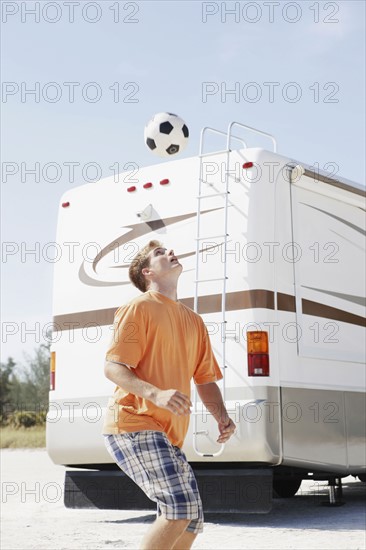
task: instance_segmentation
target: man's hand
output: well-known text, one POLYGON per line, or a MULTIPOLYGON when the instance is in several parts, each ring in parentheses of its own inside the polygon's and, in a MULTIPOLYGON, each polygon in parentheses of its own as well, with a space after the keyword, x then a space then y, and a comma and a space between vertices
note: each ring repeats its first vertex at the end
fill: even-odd
POLYGON ((226 417, 218 421, 218 426, 220 434, 219 438, 217 440, 218 443, 224 443, 234 434, 236 427, 233 421, 228 417, 226 417))
POLYGON ((158 390, 152 401, 157 407, 165 409, 177 415, 188 415, 191 413, 190 408, 192 404, 188 396, 174 389, 168 390, 158 390))
POLYGON ((226 410, 219 387, 217 386, 216 382, 213 382, 199 385, 196 385, 199 396, 207 409, 214 417, 218 424, 220 434, 217 440, 218 443, 224 443, 232 436, 235 431, 236 427, 234 423, 230 418, 226 410))

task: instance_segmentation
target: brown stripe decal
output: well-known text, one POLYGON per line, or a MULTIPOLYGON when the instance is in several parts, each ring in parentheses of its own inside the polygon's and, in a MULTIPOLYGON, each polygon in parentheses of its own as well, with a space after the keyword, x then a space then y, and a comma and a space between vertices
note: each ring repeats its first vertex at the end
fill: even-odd
POLYGON ((93 326, 99 326, 112 325, 114 320, 114 315, 118 307, 106 309, 90 311, 80 312, 69 314, 54 316, 53 320, 54 330, 60 331, 85 328, 93 326))
POLYGON ((295 296, 285 294, 281 293, 277 293, 277 309, 282 311, 295 312, 296 312, 296 303, 295 296))
POLYGON ((304 314, 326 318, 335 320, 356 325, 361 326, 366 326, 366 319, 363 317, 329 306, 319 303, 304 299, 302 299, 302 310, 304 314))
MULTIPOLYGON (((60 315, 54 317, 54 329, 58 331, 87 328, 93 326, 105 326, 112 325, 114 320, 114 315, 118 307, 106 309, 82 312, 60 315)), ((226 311, 230 311, 260 308, 274 310, 274 291, 259 290, 252 290, 227 293, 226 298, 226 311)), ((342 310, 307 300, 302 299, 302 309, 304 314, 313 315, 361 326, 365 326, 365 319, 361 317, 342 310)), ((200 314, 220 312, 222 296, 221 294, 216 294, 199 297, 198 306, 198 310, 200 314)), ((296 312, 296 308, 295 297, 287 294, 277 293, 277 309, 281 311, 296 312)), ((187 298, 179 300, 186 306, 193 308, 194 302, 193 297, 187 298)))
MULTIPOLYGON (((236 310, 257 308, 274 309, 274 293, 270 291, 260 290, 253 290, 249 291, 242 291, 227 293, 226 298, 226 311, 232 311, 236 310)), ((199 314, 203 314, 220 312, 222 307, 222 294, 216 294, 214 295, 201 296, 198 300, 198 310, 199 314)), ((182 299, 181 302, 193 309, 193 298, 189 298, 187 299, 182 299)))
MULTIPOLYGON (((80 328, 84 328, 95 325, 101 326, 113 324, 114 316, 115 312, 119 307, 107 309, 82 312, 60 315, 54 317, 54 322, 55 330, 61 331, 80 328)), ((250 290, 228 293, 226 296, 226 311, 230 311, 255 308, 274 309, 274 292, 263 290, 250 290)), ((198 310, 200 314, 212 313, 221 311, 221 307, 222 294, 216 294, 199 297, 198 306, 198 310)), ((180 300, 183 304, 191 308, 194 306, 194 300, 191 296, 190 298, 184 298, 180 300)))

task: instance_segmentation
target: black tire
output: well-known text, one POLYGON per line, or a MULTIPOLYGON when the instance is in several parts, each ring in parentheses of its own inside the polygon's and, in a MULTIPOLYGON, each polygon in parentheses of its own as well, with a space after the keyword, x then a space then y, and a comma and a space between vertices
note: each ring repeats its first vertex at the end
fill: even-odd
POLYGON ((358 477, 360 481, 366 483, 366 474, 359 474, 358 477))
POLYGON ((291 498, 296 494, 300 487, 302 479, 293 479, 287 478, 289 479, 274 479, 273 484, 274 496, 281 498, 291 498))

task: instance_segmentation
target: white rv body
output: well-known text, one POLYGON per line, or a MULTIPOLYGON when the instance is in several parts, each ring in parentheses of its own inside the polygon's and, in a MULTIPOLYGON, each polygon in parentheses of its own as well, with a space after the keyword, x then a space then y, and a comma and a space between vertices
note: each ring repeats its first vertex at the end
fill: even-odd
POLYGON ((199 311, 206 324, 215 354, 225 376, 219 383, 237 432, 223 448, 215 442, 219 433, 214 418, 205 411, 191 386, 195 405, 184 448, 190 462, 240 463, 244 465, 286 466, 312 471, 328 471, 342 475, 366 473, 365 441, 365 197, 359 185, 315 175, 307 166, 272 152, 256 148, 245 149, 174 161, 140 169, 136 174, 120 174, 118 182, 112 177, 69 190, 60 201, 69 205, 60 208, 57 241, 62 251, 54 273, 54 327, 55 389, 51 391, 47 428, 47 449, 54 463, 102 468, 111 461, 102 441, 103 412, 115 386, 104 377, 104 359, 111 333, 114 311, 140 293, 128 281, 129 261, 148 240, 159 239, 179 257, 184 269, 178 284, 179 299, 193 308, 196 291, 199 311), (248 376, 247 353, 247 331, 267 331, 269 339, 269 376, 248 376), (197 230, 198 178, 201 163, 202 178, 199 234, 197 230), (227 171, 229 195, 224 195, 227 171), (198 263, 196 252, 197 235, 199 240, 198 263), (254 165, 244 170, 243 165, 248 162, 254 165))

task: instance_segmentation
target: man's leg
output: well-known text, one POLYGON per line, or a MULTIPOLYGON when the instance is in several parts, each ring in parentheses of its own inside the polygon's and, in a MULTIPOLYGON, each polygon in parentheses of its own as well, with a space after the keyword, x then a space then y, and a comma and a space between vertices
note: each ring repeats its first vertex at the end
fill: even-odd
POLYGON ((178 538, 180 538, 189 524, 191 520, 187 519, 169 520, 162 516, 159 516, 152 525, 152 526, 143 538, 140 548, 142 550, 171 550, 174 546, 178 538))
POLYGON ((184 454, 179 448, 172 445, 164 433, 153 431, 142 431, 123 434, 105 436, 106 445, 107 449, 118 465, 145 493, 152 500, 157 501, 159 517, 148 531, 142 541, 141 549, 145 550, 162 549, 166 550, 190 548, 197 534, 203 530, 203 519, 202 504, 194 474, 184 454), (189 532, 185 533, 188 526, 197 533, 189 532), (179 545, 175 546, 179 539, 179 545))
POLYGON ((194 533, 190 531, 185 531, 178 539, 175 544, 172 548, 172 550, 190 550, 194 541, 197 536, 197 533, 194 533))

